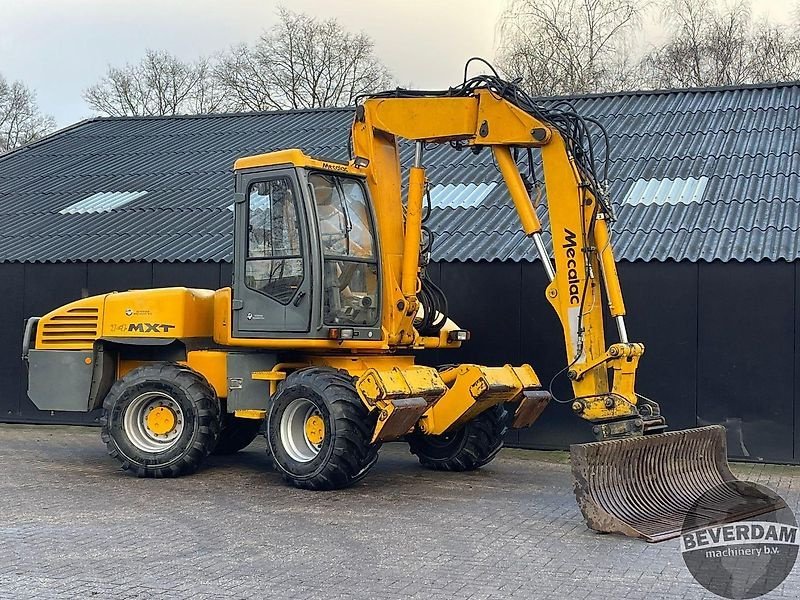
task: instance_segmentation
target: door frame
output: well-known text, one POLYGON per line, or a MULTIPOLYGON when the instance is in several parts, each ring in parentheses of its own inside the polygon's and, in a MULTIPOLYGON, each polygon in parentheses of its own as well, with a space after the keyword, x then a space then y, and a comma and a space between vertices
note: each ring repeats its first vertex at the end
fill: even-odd
POLYGON ((247 338, 306 338, 319 336, 320 315, 318 285, 315 279, 319 276, 315 267, 319 260, 317 245, 311 241, 316 233, 313 215, 308 204, 308 194, 302 193, 302 179, 292 164, 242 170, 235 173, 236 189, 234 207, 234 254, 232 292, 232 333, 234 337, 247 338), (248 287, 245 282, 246 265, 248 256, 249 208, 248 190, 253 183, 286 176, 290 180, 296 200, 301 236, 301 245, 303 261, 303 280, 299 291, 304 292, 300 306, 295 308, 296 297, 286 306, 263 293, 248 287), (291 311, 301 307, 305 308, 306 327, 289 329, 285 327, 278 329, 268 326, 257 327, 259 320, 246 320, 246 301, 262 298, 268 303, 275 303, 291 311))

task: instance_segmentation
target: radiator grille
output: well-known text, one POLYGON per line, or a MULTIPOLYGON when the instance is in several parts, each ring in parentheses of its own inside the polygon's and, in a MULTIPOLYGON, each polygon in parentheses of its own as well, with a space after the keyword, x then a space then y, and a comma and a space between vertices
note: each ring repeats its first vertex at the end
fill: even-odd
POLYGON ((62 313, 52 316, 45 322, 41 324, 41 341, 43 346, 70 345, 91 346, 98 335, 99 309, 92 307, 78 307, 67 309, 62 313))

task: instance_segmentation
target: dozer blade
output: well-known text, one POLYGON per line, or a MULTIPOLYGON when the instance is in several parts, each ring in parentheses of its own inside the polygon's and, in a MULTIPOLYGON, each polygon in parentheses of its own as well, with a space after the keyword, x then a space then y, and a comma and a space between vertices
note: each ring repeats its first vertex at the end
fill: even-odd
POLYGON ((725 432, 723 426, 709 426, 693 429, 583 444, 571 445, 571 459, 577 502, 589 527, 599 532, 618 533, 655 542, 680 536, 684 522, 692 524, 692 529, 744 519, 781 509, 773 499, 767 498, 752 485, 737 479, 731 472, 727 462, 725 432))

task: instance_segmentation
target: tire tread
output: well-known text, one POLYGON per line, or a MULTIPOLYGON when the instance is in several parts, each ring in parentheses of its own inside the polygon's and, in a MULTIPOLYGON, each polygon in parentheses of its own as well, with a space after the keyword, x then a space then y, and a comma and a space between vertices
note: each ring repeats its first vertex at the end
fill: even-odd
POLYGON ((217 443, 220 430, 220 409, 216 394, 203 376, 186 366, 178 363, 164 362, 144 365, 127 373, 115 382, 104 399, 100 421, 101 427, 101 439, 106 445, 108 454, 119 461, 123 470, 133 472, 139 477, 156 478, 181 476, 195 472, 217 443), (134 462, 120 451, 113 438, 109 415, 112 415, 116 404, 125 390, 130 386, 153 380, 167 380, 181 387, 194 404, 199 422, 195 439, 180 458, 175 462, 165 466, 143 464, 134 462))
POLYGON ((323 367, 308 367, 289 374, 281 391, 296 385, 307 386, 325 400, 331 420, 335 422, 335 437, 328 461, 314 477, 302 478, 294 476, 278 465, 274 458, 275 449, 270 449, 276 466, 288 483, 299 488, 313 490, 328 490, 345 488, 361 480, 377 460, 380 444, 371 444, 371 438, 376 415, 367 410, 357 393, 353 377, 346 371, 323 367))

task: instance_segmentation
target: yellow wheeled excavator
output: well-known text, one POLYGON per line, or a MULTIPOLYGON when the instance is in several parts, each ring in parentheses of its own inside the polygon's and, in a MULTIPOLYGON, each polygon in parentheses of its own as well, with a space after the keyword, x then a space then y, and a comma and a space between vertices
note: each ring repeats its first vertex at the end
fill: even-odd
MULTIPOLYGON (((666 433, 659 405, 635 392, 635 375, 644 346, 627 338, 623 298, 608 233, 613 211, 594 152, 592 130, 600 125, 575 113, 568 104, 542 107, 516 84, 492 75, 467 78, 446 91, 393 90, 360 99, 351 129, 351 161, 344 163, 308 156, 297 148, 242 158, 235 162, 233 286, 217 290, 173 288, 119 292, 81 299, 27 321, 22 351, 29 368, 29 396, 41 410, 89 411, 102 407, 102 439, 123 468, 144 477, 168 477, 193 472, 211 452, 234 452, 252 441, 262 425, 275 468, 294 486, 316 490, 342 488, 361 480, 375 463, 383 441, 406 440, 425 468, 464 471, 485 466, 499 451, 508 427, 530 427, 552 398, 531 366, 455 364, 439 369, 416 364, 417 351, 460 347, 470 334, 447 317, 443 295, 425 275, 431 236, 426 226, 425 148, 433 143, 492 153, 526 233, 550 281, 544 292, 563 326, 567 362, 564 371, 575 389, 570 410, 591 424, 598 441, 571 448, 578 502, 591 528, 657 540, 676 535, 693 502, 714 485, 734 480, 727 466, 723 428, 713 427, 666 433), (534 151, 539 152, 552 242, 547 248, 531 195, 534 151), (413 143, 413 165, 403 174, 399 154, 399 139, 413 143), (618 341, 606 345, 602 315, 607 309, 616 324, 618 341)), ((730 511, 706 516, 709 523, 735 517, 730 511)))

